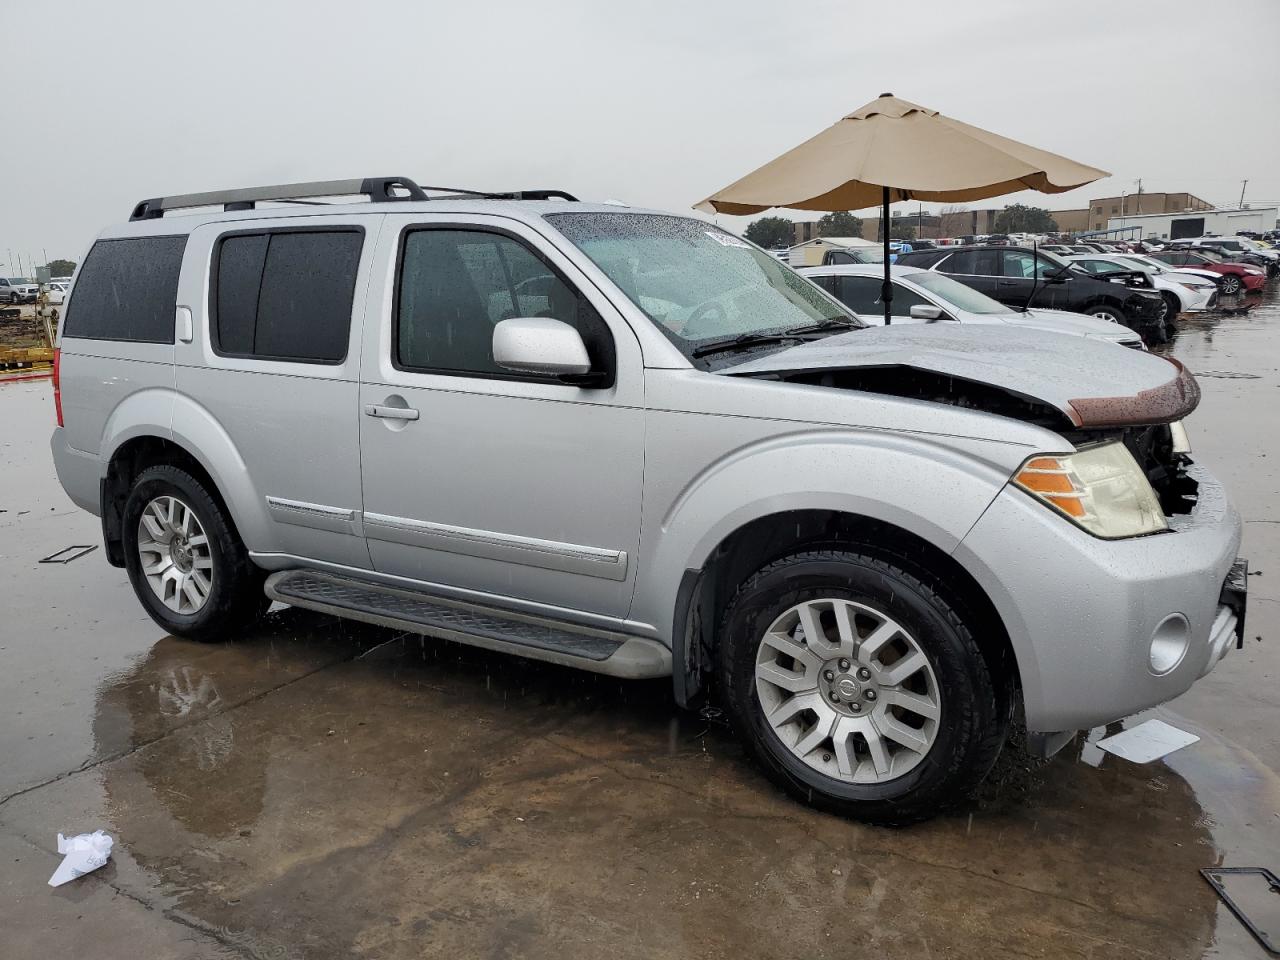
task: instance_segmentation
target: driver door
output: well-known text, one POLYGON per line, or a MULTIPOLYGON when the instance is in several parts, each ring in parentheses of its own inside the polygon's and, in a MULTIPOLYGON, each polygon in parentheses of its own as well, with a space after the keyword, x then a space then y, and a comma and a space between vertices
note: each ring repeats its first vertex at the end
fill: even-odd
POLYGON ((365 532, 374 570, 435 588, 544 613, 580 611, 615 619, 626 616, 637 569, 644 439, 643 368, 638 341, 623 319, 567 258, 527 225, 506 218, 479 216, 387 215, 375 264, 362 362, 360 430, 365 532), (577 327, 604 379, 594 386, 569 385, 550 377, 504 370, 492 361, 492 336, 495 323, 516 316, 549 316, 577 327))

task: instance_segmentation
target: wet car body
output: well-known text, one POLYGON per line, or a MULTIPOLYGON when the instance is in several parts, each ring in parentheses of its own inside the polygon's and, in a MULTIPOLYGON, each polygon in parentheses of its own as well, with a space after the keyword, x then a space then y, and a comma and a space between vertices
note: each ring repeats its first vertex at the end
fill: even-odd
MULTIPOLYGON (((123 565, 143 524, 122 522, 154 452, 215 485, 251 564, 269 573, 267 595, 293 604, 623 677, 673 676, 677 702, 694 706, 726 679, 717 673, 717 630, 752 572, 810 550, 855 542, 915 556, 981 611, 982 661, 999 670, 998 705, 1019 700, 1046 753, 1068 732, 1122 717, 1183 692, 1218 661, 1241 620, 1222 593, 1239 545, 1240 522, 1215 480, 1179 450, 1172 425, 1195 410, 1195 379, 1168 360, 1083 337, 946 325, 862 330, 838 303, 749 243, 694 219, 573 202, 448 199, 306 210, 307 229, 360 225, 364 232, 352 269, 362 271, 344 350, 326 370, 219 355, 214 348, 204 272, 220 239, 290 220, 292 210, 231 211, 170 220, 146 217, 109 229, 99 243, 160 238, 190 323, 171 338, 138 346, 75 336, 76 313, 94 286, 78 273, 60 339, 58 401, 66 417, 51 439, 59 480, 75 503, 102 516, 108 558, 123 565), (445 375, 392 363, 402 245, 418 231, 463 229, 532 249, 599 314, 613 346, 606 370, 576 368, 571 378, 445 375), (1013 481, 1038 461, 1090 457, 1104 449, 1133 463, 1161 513, 1149 535, 1108 538, 1090 532, 1013 481), (431 627, 345 599, 355 592, 463 610, 489 632, 431 627), (589 657, 512 631, 493 641, 498 619, 593 639, 589 657), (734 321, 801 308, 819 323, 743 331, 734 321), (302 580, 327 591, 323 601, 279 588, 302 580), (609 245, 637 238, 650 256, 621 256, 609 245), (322 397, 331 416, 313 417, 310 397, 322 397), (1154 643, 1177 654, 1151 667, 1154 643)), ((562 320, 516 316, 494 327, 491 358, 498 357, 503 323, 518 336, 572 344, 562 320)))
POLYGON ((1068 265, 1049 254, 1028 248, 1006 247, 996 250, 989 247, 977 246, 908 254, 899 259, 902 264, 945 273, 1006 305, 1017 308, 1047 307, 1117 320, 1139 333, 1149 342, 1160 342, 1165 335, 1163 321, 1166 305, 1148 279, 1136 271, 1130 277, 1104 281, 1069 269, 1068 265), (1024 267, 1029 263, 1038 264, 1033 271, 1024 267))
MULTIPOLYGON (((942 278, 919 268, 894 266, 890 275, 895 285, 893 324, 945 323, 952 322, 1028 328, 1054 333, 1083 336, 1135 349, 1145 349, 1141 337, 1122 325, 1082 314, 1041 308, 1021 310, 1005 306, 966 287, 958 289, 959 283, 949 284, 942 278), (910 306, 920 305, 920 300, 943 311, 939 316, 917 318, 910 315, 910 306), (956 294, 967 293, 970 307, 956 294)), ((844 303, 863 321, 872 326, 883 325, 883 308, 877 291, 883 277, 883 267, 852 265, 802 268, 798 271, 844 303), (841 277, 860 278, 847 282, 841 277)))

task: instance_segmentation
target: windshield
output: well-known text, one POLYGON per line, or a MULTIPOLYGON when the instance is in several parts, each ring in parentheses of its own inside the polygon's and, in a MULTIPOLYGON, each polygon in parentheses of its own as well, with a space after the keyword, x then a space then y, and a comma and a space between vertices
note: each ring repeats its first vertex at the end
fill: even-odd
POLYGON ((863 326, 843 306, 774 257, 707 222, 675 215, 611 213, 550 214, 545 217, 609 277, 630 300, 689 354, 702 342, 749 334, 780 332, 836 319, 848 326, 863 326))
POLYGON ((1123 255, 1119 255, 1115 259, 1128 263, 1135 264, 1139 269, 1156 273, 1162 273, 1168 271, 1168 266, 1158 261, 1151 260, 1143 256, 1123 255))
POLYGON ((918 274, 913 273, 906 277, 910 282, 963 311, 983 315, 1010 314, 1015 312, 1009 307, 962 283, 944 274, 936 272, 922 272, 918 274))

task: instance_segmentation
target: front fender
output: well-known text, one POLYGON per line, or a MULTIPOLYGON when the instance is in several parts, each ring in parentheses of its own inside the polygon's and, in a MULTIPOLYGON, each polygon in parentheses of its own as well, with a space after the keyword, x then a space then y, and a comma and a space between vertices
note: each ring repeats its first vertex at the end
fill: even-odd
POLYGON ((654 624, 668 644, 677 633, 672 615, 686 571, 702 569, 716 547, 735 531, 754 520, 779 513, 802 510, 834 511, 878 520, 907 530, 950 554, 1007 482, 1010 470, 979 458, 976 448, 991 443, 950 438, 957 447, 974 446, 971 452, 906 434, 861 430, 823 430, 775 437, 736 450, 704 468, 671 503, 654 529, 644 531, 641 556, 650 558, 640 569, 633 619, 654 624))

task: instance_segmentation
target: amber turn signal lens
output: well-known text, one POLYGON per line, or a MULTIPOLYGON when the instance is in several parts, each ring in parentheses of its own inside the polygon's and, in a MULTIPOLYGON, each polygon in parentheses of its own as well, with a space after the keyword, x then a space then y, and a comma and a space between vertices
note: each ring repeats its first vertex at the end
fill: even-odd
POLYGON ((1037 494, 1046 501, 1074 518, 1084 518, 1087 512, 1082 501, 1082 492, 1076 488, 1066 464, 1055 458, 1040 457, 1030 460, 1015 477, 1015 482, 1030 492, 1037 494))

